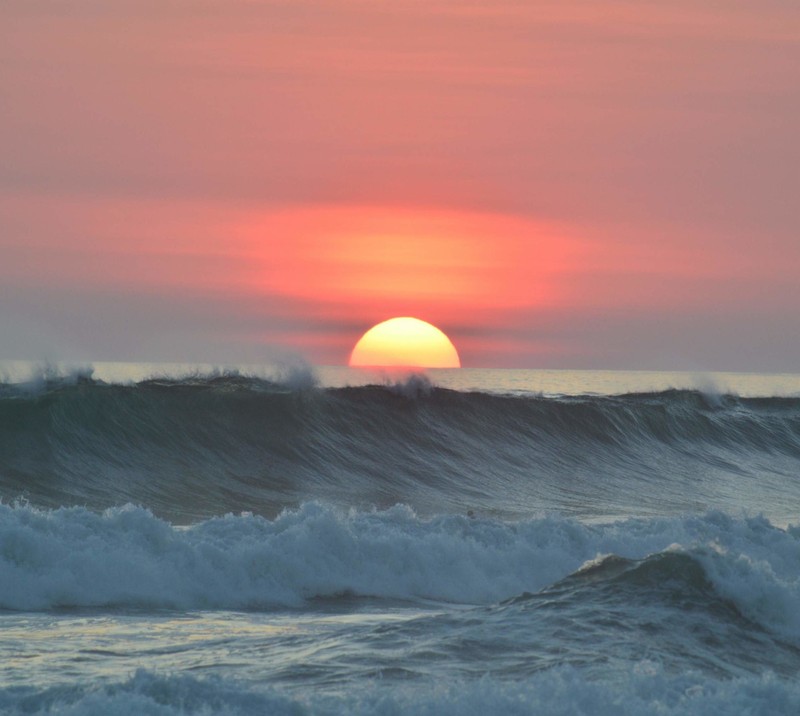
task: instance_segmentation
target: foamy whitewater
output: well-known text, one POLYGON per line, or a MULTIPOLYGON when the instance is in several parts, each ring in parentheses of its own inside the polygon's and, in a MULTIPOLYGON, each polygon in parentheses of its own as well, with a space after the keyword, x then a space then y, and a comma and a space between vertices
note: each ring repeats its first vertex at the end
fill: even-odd
POLYGON ((800 714, 800 497, 800 377, 515 371, 432 372, 427 376, 372 376, 339 370, 221 371, 99 365, 93 369, 65 370, 6 367, 0 397, 0 713, 77 715, 270 714, 800 714))

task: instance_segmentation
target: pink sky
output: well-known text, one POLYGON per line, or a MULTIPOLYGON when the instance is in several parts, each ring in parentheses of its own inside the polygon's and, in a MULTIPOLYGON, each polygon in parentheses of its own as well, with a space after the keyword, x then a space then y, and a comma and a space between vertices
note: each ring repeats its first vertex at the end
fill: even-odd
POLYGON ((795 1, 681 0, 660 3, 293 0, 281 1, 6 0, 0 17, 0 359, 261 361, 296 353, 317 364, 344 364, 354 343, 368 326, 395 315, 414 315, 438 325, 455 341, 465 366, 800 371, 800 7, 795 1))

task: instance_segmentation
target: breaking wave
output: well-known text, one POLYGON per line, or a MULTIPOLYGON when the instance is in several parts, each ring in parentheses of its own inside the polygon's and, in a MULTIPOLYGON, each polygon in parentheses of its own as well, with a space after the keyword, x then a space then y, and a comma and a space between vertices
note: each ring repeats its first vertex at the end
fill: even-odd
POLYGON ((554 516, 511 523, 453 515, 424 519, 403 507, 371 512, 342 511, 312 503, 271 520, 253 515, 224 516, 183 528, 170 525, 143 508, 128 506, 97 513, 81 508, 42 510, 22 505, 0 505, 0 609, 35 610, 69 607, 134 607, 164 609, 295 608, 317 599, 364 598, 410 602, 435 602, 471 605, 522 604, 543 594, 551 601, 560 593, 598 604, 598 588, 623 605, 673 598, 731 605, 738 615, 800 641, 800 530, 776 528, 763 518, 735 519, 718 512, 696 517, 626 521, 594 526, 554 516))
POLYGON ((513 517, 552 510, 581 517, 696 511, 714 506, 736 511, 744 494, 751 509, 769 512, 769 504, 798 503, 800 466, 800 398, 743 398, 684 390, 614 396, 552 397, 459 392, 435 387, 419 376, 396 386, 318 388, 306 379, 284 383, 232 375, 202 376, 178 380, 150 380, 131 385, 111 385, 96 381, 88 374, 42 380, 37 386, 0 385, 0 494, 6 499, 23 498, 38 506, 82 505, 98 510, 130 502, 148 506, 154 513, 185 524, 229 511, 250 511, 274 517, 284 508, 317 499, 345 506, 384 507, 403 502, 424 513, 473 511, 513 517))

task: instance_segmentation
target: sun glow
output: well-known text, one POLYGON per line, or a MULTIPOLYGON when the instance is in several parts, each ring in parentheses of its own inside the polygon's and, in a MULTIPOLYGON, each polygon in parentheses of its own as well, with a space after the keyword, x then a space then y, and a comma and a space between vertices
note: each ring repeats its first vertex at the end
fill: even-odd
POLYGON ((350 356, 349 366, 374 367, 456 368, 461 366, 460 359, 452 342, 442 331, 431 324, 412 317, 400 317, 387 320, 374 326, 365 333, 356 344, 350 356))

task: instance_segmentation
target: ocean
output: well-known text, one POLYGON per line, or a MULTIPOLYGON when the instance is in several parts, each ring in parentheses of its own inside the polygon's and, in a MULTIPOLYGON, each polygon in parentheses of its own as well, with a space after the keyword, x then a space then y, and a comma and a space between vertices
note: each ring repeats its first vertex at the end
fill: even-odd
POLYGON ((273 368, 102 364, 73 368, 7 363, 0 373, 0 714, 90 715, 413 714, 701 715, 800 714, 800 375, 462 370, 403 375, 301 366, 273 368))

